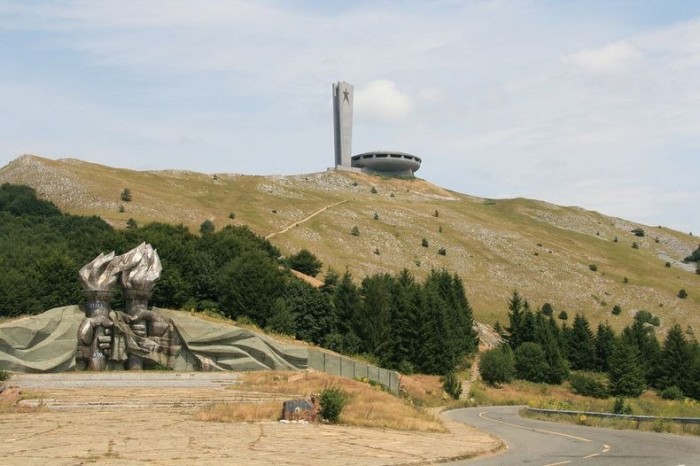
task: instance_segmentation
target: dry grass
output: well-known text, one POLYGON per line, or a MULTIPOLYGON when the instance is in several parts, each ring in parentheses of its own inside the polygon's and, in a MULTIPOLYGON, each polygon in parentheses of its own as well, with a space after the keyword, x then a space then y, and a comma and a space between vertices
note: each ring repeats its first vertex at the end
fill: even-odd
POLYGON ((281 411, 281 402, 267 402, 257 403, 217 403, 199 411, 195 415, 195 419, 203 421, 230 422, 246 422, 275 421, 280 419, 281 411))
POLYGON ((643 421, 613 418, 603 418, 573 414, 569 415, 565 414, 547 414, 532 412, 524 409, 520 414, 525 417, 542 420, 575 424, 596 427, 602 427, 622 430, 625 429, 672 433, 677 434, 696 435, 700 435, 700 425, 695 425, 678 423, 662 418, 651 421, 643 421))
MULTIPOLYGON (((245 374, 241 379, 240 385, 236 385, 236 390, 242 390, 289 395, 290 398, 310 396, 315 393, 320 393, 325 387, 336 386, 348 393, 349 400, 340 417, 341 424, 353 426, 429 432, 445 432, 446 428, 437 417, 407 400, 393 395, 376 386, 361 381, 342 378, 314 371, 298 372, 261 371, 245 374)), ((195 417, 200 420, 217 421, 253 421, 276 420, 280 418, 282 402, 267 402, 254 404, 216 404, 198 412, 195 417)))
POLYGON ((416 406, 425 407, 438 407, 444 405, 449 398, 442 388, 442 383, 440 377, 429 375, 415 374, 410 376, 402 375, 401 382, 402 390, 406 397, 412 401, 416 406))
MULTIPOLYGON (((605 399, 598 399, 579 395, 572 392, 567 383, 560 385, 550 385, 519 381, 497 388, 478 382, 473 383, 470 390, 470 399, 464 402, 455 403, 451 407, 482 405, 525 405, 536 408, 588 412, 611 412, 615 401, 613 397, 605 399)), ((530 412, 526 410, 522 414, 538 419, 574 423, 592 426, 691 434, 700 435, 700 425, 684 425, 672 422, 667 419, 660 419, 653 421, 640 421, 620 419, 612 419, 575 415, 551 415, 530 412)), ((632 414, 664 418, 679 417, 700 417, 700 402, 691 399, 679 400, 664 400, 651 391, 646 391, 638 398, 625 400, 632 410, 632 414)))
POLYGON ((42 402, 35 406, 24 406, 18 403, 22 400, 26 398, 18 388, 8 387, 0 394, 0 415, 4 414, 37 412, 45 410, 45 408, 42 402))

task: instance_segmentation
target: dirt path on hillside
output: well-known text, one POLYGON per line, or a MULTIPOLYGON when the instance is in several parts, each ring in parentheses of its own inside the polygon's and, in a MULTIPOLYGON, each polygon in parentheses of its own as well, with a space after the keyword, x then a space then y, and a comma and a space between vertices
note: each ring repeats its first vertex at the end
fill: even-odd
POLYGON ((297 226, 307 221, 323 212, 328 209, 347 202, 350 200, 345 200, 337 202, 324 207, 314 212, 301 220, 295 222, 286 227, 280 231, 271 233, 264 238, 267 240, 277 235, 282 234, 286 232, 292 228, 297 226))
POLYGON ((64 373, 63 374, 15 375, 8 384, 19 386, 29 398, 21 402, 26 406, 44 406, 38 412, 0 413, 0 457, 6 465, 74 465, 92 463, 112 465, 139 465, 241 464, 252 465, 282 464, 345 465, 431 464, 445 459, 465 457, 500 448, 500 442, 489 435, 463 424, 446 421, 450 433, 421 433, 316 424, 284 424, 275 422, 239 423, 194 421, 194 413, 201 407, 216 401, 233 402, 250 402, 277 399, 279 395, 237 391, 235 373, 114 373, 110 374, 64 373))

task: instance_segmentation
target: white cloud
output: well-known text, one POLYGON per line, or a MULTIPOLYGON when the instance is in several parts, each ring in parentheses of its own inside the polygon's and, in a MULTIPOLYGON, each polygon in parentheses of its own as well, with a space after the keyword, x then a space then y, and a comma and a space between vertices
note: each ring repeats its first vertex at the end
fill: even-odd
POLYGON ((412 113, 414 106, 413 99, 407 94, 402 92, 397 88, 396 83, 390 80, 382 79, 369 82, 366 86, 355 92, 355 111, 359 114, 380 120, 391 121, 396 121, 405 119, 412 113))
POLYGON ((595 74, 612 75, 627 71, 633 66, 638 63, 641 58, 641 54, 637 47, 625 41, 620 41, 598 48, 587 48, 572 54, 566 56, 562 59, 565 64, 570 64, 585 72, 595 74))

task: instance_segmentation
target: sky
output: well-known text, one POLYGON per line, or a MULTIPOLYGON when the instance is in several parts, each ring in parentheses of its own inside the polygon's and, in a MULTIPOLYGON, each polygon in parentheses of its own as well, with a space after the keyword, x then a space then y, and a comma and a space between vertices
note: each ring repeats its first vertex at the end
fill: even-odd
POLYGON ((692 0, 383 0, 375 1, 253 0, 0 0, 0 167, 26 152, 53 159, 70 158, 138 170, 181 169, 206 173, 297 174, 323 171, 333 164, 332 82, 347 81, 355 86, 353 153, 382 149, 409 152, 424 159, 417 176, 454 191, 489 198, 523 197, 587 209, 653 226, 660 225, 700 235, 700 2, 692 0))

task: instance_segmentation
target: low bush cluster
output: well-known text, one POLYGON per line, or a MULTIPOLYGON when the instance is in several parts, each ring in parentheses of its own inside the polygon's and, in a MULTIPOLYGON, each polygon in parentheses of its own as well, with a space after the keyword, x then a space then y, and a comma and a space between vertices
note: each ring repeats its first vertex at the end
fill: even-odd
POLYGON ((590 375, 582 373, 575 373, 571 375, 570 380, 571 387, 574 392, 584 396, 589 396, 597 398, 607 398, 609 394, 605 383, 590 375))
POLYGON ((338 423, 342 412, 348 401, 348 395, 344 390, 337 386, 331 386, 324 388, 320 395, 320 411, 321 417, 331 423, 338 423))

